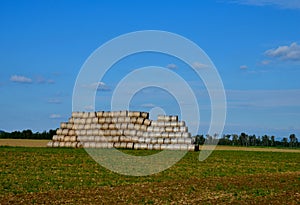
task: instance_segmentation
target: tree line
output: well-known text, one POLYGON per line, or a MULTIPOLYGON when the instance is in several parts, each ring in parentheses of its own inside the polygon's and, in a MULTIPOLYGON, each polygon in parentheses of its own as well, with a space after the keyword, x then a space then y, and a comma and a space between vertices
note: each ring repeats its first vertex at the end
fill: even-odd
POLYGON ((208 135, 208 134, 204 136, 202 135, 198 135, 194 136, 194 144, 199 145, 203 145, 205 141, 206 140, 211 141, 215 139, 219 139, 218 143, 218 145, 222 145, 241 146, 256 146, 277 147, 300 147, 300 143, 297 138, 295 134, 290 134, 289 138, 285 137, 284 137, 280 140, 276 140, 276 137, 272 135, 273 136, 263 135, 264 136, 249 135, 243 132, 240 135, 236 134, 225 134, 220 138, 218 138, 218 135, 216 134, 212 136, 208 135))
POLYGON ((52 139, 53 135, 57 134, 56 133, 56 130, 49 129, 51 130, 47 131, 43 131, 42 133, 38 132, 33 132, 29 129, 21 131, 6 132, 2 131, 0 133, 0 139, 50 139, 48 140, 52 139))

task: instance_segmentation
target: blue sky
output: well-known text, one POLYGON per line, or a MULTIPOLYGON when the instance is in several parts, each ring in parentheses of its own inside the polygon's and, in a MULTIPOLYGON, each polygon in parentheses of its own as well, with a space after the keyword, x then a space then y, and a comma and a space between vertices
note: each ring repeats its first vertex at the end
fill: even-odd
MULTIPOLYGON (((81 67, 92 52, 106 42, 122 34, 142 30, 161 30, 176 33, 190 39, 201 47, 214 63, 222 79, 227 97, 227 119, 223 133, 236 133, 245 132, 258 135, 267 134, 282 137, 294 133, 300 137, 300 29, 299 25, 300 15, 300 1, 284 0, 243 0, 179 1, 30 1, 10 1, 0 1, 0 95, 0 129, 7 131, 29 129, 40 131, 57 128, 60 122, 69 119, 72 109, 72 96, 74 83, 81 67)), ((194 90, 201 105, 201 128, 199 132, 204 134, 210 120, 209 99, 203 85, 196 80, 185 64, 174 58, 150 53, 129 57, 118 64, 95 86, 99 86, 96 101, 96 110, 109 110, 110 97, 119 80, 131 70, 142 66, 153 65, 167 67, 184 77, 194 90)), ((148 88, 135 95, 130 105, 131 109, 148 111, 155 107, 166 108, 166 114, 177 114, 179 105, 166 92, 148 88)))

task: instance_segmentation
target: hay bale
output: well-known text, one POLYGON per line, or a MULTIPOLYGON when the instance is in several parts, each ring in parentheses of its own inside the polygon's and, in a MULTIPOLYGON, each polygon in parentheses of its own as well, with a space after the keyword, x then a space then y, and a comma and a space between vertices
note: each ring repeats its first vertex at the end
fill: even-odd
POLYGON ((167 132, 162 132, 161 135, 161 137, 166 138, 170 137, 169 136, 169 133, 167 132))
POLYGON ((182 137, 185 138, 191 138, 191 134, 187 132, 183 133, 182 132, 182 137))
POLYGON ((131 139, 132 142, 139 142, 139 138, 141 137, 136 136, 132 136, 131 139))
POLYGON ((65 136, 64 138, 64 142, 66 142, 70 141, 70 136, 65 136))
POLYGON ((75 130, 71 129, 70 129, 68 133, 69 136, 75 136, 76 135, 75 130))
POLYGON ((147 149, 149 150, 153 150, 153 144, 147 144, 147 149))
POLYGON ((149 132, 144 132, 143 130, 143 133, 141 137, 144 137, 145 138, 149 137, 149 132))
POLYGON ((85 136, 86 136, 86 130, 80 130, 80 135, 85 136))
POLYGON ((141 137, 138 138, 138 143, 145 143, 145 138, 141 137))
POLYGON ((112 136, 112 141, 115 142, 119 142, 120 141, 120 137, 118 136, 112 136))
POLYGON ((128 143, 126 143, 126 148, 129 149, 133 149, 134 143, 130 142, 128 143))
POLYGON ((65 146, 65 142, 59 142, 59 147, 64 147, 65 146))
POLYGON ((144 119, 145 118, 139 117, 138 117, 136 121, 136 125, 137 124, 143 125, 144 119))
POLYGON ((53 143, 53 147, 59 147, 60 142, 56 141, 53 143))
POLYGON ((58 135, 62 135, 62 133, 63 129, 60 128, 56 130, 56 134, 58 135))
POLYGON ((185 123, 185 121, 179 121, 178 124, 179 127, 182 127, 186 126, 185 123))
POLYGON ((154 127, 153 126, 149 126, 148 128, 147 126, 147 132, 153 132, 154 127))
POLYGON ((175 133, 174 132, 170 132, 169 134, 168 132, 169 138, 175 138, 175 133))
POLYGON ((167 132, 173 132, 173 127, 166 127, 165 130, 167 132))
POLYGON ((148 119, 145 119, 144 121, 144 125, 149 126, 150 126, 152 121, 148 119))
POLYGON ((153 144, 157 144, 158 142, 158 138, 150 138, 150 143, 153 144))
POLYGON ((158 138, 157 141, 158 144, 163 144, 164 142, 164 138, 158 138))
POLYGON ((134 128, 132 129, 139 130, 140 130, 141 126, 140 124, 134 124, 134 128))
POLYGON ((76 144, 76 148, 83 148, 83 143, 81 142, 79 142, 76 144))
POLYGON ((72 129, 73 128, 73 124, 71 123, 65 123, 67 124, 66 128, 68 129, 72 129))
POLYGON ((176 121, 172 121, 171 123, 171 127, 177 127, 178 126, 178 122, 176 121))
POLYGON ((108 130, 109 128, 109 124, 105 123, 106 124, 102 124, 101 129, 104 130, 108 130))
POLYGON ((140 113, 140 116, 145 119, 148 119, 149 117, 149 113, 147 112, 144 112, 140 113))
POLYGON ((63 129, 62 131, 62 135, 68 135, 69 129, 63 129))
POLYGON ((169 138, 164 138, 164 144, 170 144, 171 143, 171 139, 169 138))
POLYGON ((110 117, 105 117, 105 123, 109 124, 112 123, 112 118, 110 117))
POLYGON ((147 127, 149 127, 145 125, 141 125, 140 130, 145 131, 147 131, 147 127))
POLYGON ((97 113, 96 111, 96 116, 99 118, 103 116, 103 111, 98 111, 97 113))
POLYGON ((153 150, 161 150, 161 145, 159 144, 154 144, 153 146, 153 150))
POLYGON ((129 117, 130 119, 130 123, 131 123, 135 124, 137 120, 137 117, 129 117))
POLYGON ((84 129, 86 130, 90 130, 91 128, 91 124, 85 124, 84 129))
POLYGON ((178 116, 170 116, 170 121, 176 121, 177 123, 178 119, 178 116))
POLYGON ((87 112, 83 112, 82 118, 88 118, 89 117, 89 113, 87 112))
POLYGON ((77 146, 77 142, 72 142, 71 145, 72 148, 76 148, 77 146))
POLYGON ((72 142, 76 142, 77 140, 77 136, 70 136, 70 141, 72 142))
POLYGON ((151 142, 151 138, 143 138, 145 139, 145 143, 148 144, 152 143, 151 142))
POLYGON ((171 144, 177 144, 177 138, 170 138, 171 140, 171 144))
POLYGON ((188 132, 188 128, 186 127, 180 127, 180 132, 188 132))
POLYGON ((155 127, 153 126, 158 126, 158 121, 152 121, 151 124, 151 126, 155 127))
POLYGON ((105 119, 107 119, 105 117, 102 117, 98 118, 98 123, 103 124, 105 123, 105 119))
POLYGON ((49 141, 47 144, 47 147, 53 147, 54 142, 53 141, 49 141))
POLYGON ((92 118, 86 118, 86 124, 91 124, 92 122, 92 118))

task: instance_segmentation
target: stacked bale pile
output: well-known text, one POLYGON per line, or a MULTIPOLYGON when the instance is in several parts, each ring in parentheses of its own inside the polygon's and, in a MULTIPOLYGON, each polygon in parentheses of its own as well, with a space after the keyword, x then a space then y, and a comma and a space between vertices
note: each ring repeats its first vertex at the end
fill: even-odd
POLYGON ((62 122, 59 129, 53 137, 52 141, 48 143, 48 147, 66 147, 103 148, 119 148, 138 149, 161 150, 194 150, 194 145, 192 145, 192 141, 191 134, 189 133, 184 121, 178 121, 178 116, 158 116, 157 122, 149 119, 149 113, 145 112, 123 111, 119 111, 109 112, 101 111, 99 112, 73 112, 71 117, 68 122, 62 122))

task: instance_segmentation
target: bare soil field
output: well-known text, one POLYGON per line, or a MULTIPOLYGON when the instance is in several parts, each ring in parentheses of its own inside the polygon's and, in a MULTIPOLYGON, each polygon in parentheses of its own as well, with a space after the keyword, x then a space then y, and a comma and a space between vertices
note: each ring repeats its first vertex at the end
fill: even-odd
POLYGON ((49 140, 39 140, 21 139, 0 139, 0 146, 5 146, 22 147, 46 147, 49 140))

